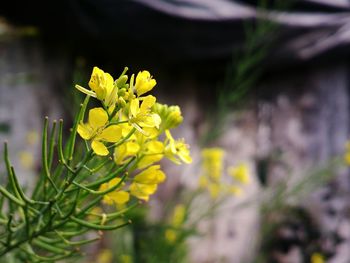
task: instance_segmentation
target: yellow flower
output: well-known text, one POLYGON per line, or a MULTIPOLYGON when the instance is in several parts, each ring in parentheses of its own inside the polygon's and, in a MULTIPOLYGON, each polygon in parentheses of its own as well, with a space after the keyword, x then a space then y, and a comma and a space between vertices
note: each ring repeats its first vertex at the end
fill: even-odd
POLYGON ((120 257, 120 263, 132 263, 133 261, 131 256, 130 255, 122 254, 120 257))
POLYGON ((161 122, 161 120, 158 114, 151 112, 152 107, 156 101, 155 97, 151 95, 144 97, 140 106, 140 101, 138 98, 132 99, 130 103, 129 116, 129 120, 130 124, 134 126, 138 131, 145 134, 145 131, 141 128, 144 127, 150 127, 150 128, 154 127, 159 128, 159 126, 161 122))
POLYGON ((223 149, 219 148, 206 148, 202 150, 201 154, 203 159, 202 164, 202 169, 205 174, 212 180, 216 182, 218 182, 221 177, 222 173, 223 165, 223 159, 224 153, 223 149))
POLYGON ((136 143, 132 141, 128 141, 119 146, 114 149, 114 161, 119 165, 124 163, 131 157, 136 156, 140 149, 140 146, 136 143))
POLYGON ((177 234, 175 230, 171 229, 167 229, 165 232, 165 237, 168 242, 169 243, 171 244, 175 242, 177 238, 177 234))
POLYGON ((82 138, 86 140, 92 140, 91 146, 94 152, 98 155, 104 156, 109 154, 107 147, 102 142, 109 142, 113 143, 118 142, 122 135, 122 131, 119 126, 115 125, 108 126, 108 116, 106 112, 103 108, 92 108, 89 112, 88 122, 79 124, 77 131, 82 138))
POLYGON ((159 161, 163 158, 164 154, 163 155, 164 150, 164 146, 162 142, 154 140, 153 140, 145 142, 142 146, 142 155, 143 155, 138 164, 137 167, 141 169, 155 163, 159 161))
POLYGON ((148 71, 144 70, 144 71, 139 72, 136 77, 135 89, 136 89, 137 96, 140 96, 149 91, 153 89, 153 88, 156 84, 156 80, 152 78, 152 77, 148 71))
POLYGON ((350 165, 350 141, 347 141, 345 145, 345 152, 343 158, 344 156, 344 160, 346 164, 346 165, 350 165))
POLYGON ((173 215, 172 220, 172 225, 176 227, 178 227, 184 222, 186 215, 186 208, 183 204, 179 204, 175 206, 173 215))
POLYGON ((175 141, 171 134, 169 130, 165 130, 166 136, 166 140, 165 145, 166 143, 165 152, 165 156, 172 161, 177 164, 181 164, 181 161, 188 164, 192 162, 192 158, 191 158, 189 150, 189 145, 185 144, 183 139, 177 140, 175 141))
POLYGON ((155 193, 157 189, 157 184, 149 184, 151 185, 146 184, 132 183, 130 186, 130 193, 134 196, 142 200, 148 201, 149 200, 149 196, 155 193))
POLYGON ((114 106, 118 99, 118 90, 117 86, 114 85, 114 81, 112 76, 108 73, 106 73, 102 70, 97 67, 94 67, 91 76, 89 83, 89 87, 90 87, 92 91, 90 91, 76 84, 76 88, 80 91, 88 95, 95 97, 100 100, 104 102, 105 106, 110 107, 110 106, 114 106))
POLYGON ((171 225, 174 229, 167 229, 165 232, 165 236, 166 240, 170 243, 174 243, 176 240, 178 236, 177 232, 175 229, 181 226, 185 220, 186 214, 186 208, 183 204, 179 204, 175 206, 173 214, 171 220, 171 225))
POLYGON ((249 170, 247 164, 241 164, 235 167, 229 167, 228 172, 234 179, 243 184, 247 184, 250 183, 249 170))
POLYGON ((326 262, 323 256, 324 255, 322 255, 319 253, 313 253, 311 257, 311 262, 309 263, 324 263, 326 262))
POLYGON ((148 168, 140 173, 134 177, 134 182, 141 184, 157 184, 161 183, 165 180, 166 176, 160 169, 160 165, 155 165, 148 167, 148 168))
POLYGON ((165 180, 166 177, 164 173, 160 170, 160 166, 158 165, 154 165, 152 166, 151 166, 134 177, 133 183, 130 186, 130 193, 140 199, 147 201, 149 200, 149 196, 155 193, 157 189, 157 185, 165 180))
MULTIPOLYGON (((120 190, 117 189, 111 192, 104 195, 103 200, 104 203, 110 205, 117 204, 115 205, 120 205, 124 204, 129 201, 130 197, 128 192, 120 190)), ((102 184, 99 189, 101 191, 103 191, 115 186, 120 183, 121 179, 119 178, 115 178, 113 179, 107 183, 102 184)), ((121 184, 120 188, 122 186, 121 184)))
POLYGON ((33 168, 34 164, 34 160, 33 153, 32 153, 28 151, 21 151, 19 154, 19 159, 21 166, 27 169, 29 169, 33 168))
POLYGON ((346 152, 344 155, 344 160, 346 164, 346 165, 350 165, 350 152, 346 152))
POLYGON ((96 261, 98 263, 111 263, 113 258, 113 255, 111 250, 107 249, 103 249, 100 253, 99 251, 96 261))

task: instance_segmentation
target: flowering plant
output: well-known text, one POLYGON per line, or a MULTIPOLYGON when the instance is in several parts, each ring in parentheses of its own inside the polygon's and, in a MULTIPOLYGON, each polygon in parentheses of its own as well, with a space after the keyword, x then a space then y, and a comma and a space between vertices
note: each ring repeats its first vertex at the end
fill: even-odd
POLYGON ((155 193, 159 184, 163 182, 166 177, 158 162, 165 157, 177 164, 190 163, 191 159, 188 146, 183 139, 175 140, 169 130, 178 126, 183 120, 179 107, 157 103, 154 96, 145 94, 153 89, 156 83, 148 71, 141 71, 135 76, 127 77, 127 67, 115 81, 111 75, 98 68, 94 67, 89 83, 90 90, 76 84, 77 89, 87 95, 76 117, 68 139, 63 144, 63 121, 54 122, 49 130, 49 119, 45 118, 42 139, 42 170, 32 193, 26 193, 20 185, 14 169, 8 157, 8 145, 4 144, 4 156, 8 178, 7 185, 0 185, 0 254, 8 263, 10 259, 22 262, 51 262, 79 255, 79 246, 100 240, 103 230, 113 230, 131 223, 122 216, 142 201, 148 201, 151 195, 155 193), (99 100, 100 106, 88 110, 88 104, 91 97, 99 100), (83 139, 84 150, 82 155, 78 152, 77 134, 83 139), (95 236, 87 238, 84 233, 95 231, 95 236))

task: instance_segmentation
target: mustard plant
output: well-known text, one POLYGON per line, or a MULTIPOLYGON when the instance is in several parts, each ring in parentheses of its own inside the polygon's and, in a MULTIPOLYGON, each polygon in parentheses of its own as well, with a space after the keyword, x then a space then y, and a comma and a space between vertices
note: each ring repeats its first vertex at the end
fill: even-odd
POLYGON ((131 223, 124 215, 131 209, 148 200, 166 178, 158 162, 165 157, 177 164, 190 163, 191 159, 188 146, 183 139, 175 140, 169 130, 176 127, 184 120, 179 107, 157 103, 153 95, 144 95, 154 88, 156 81, 147 70, 130 76, 126 75, 127 67, 116 80, 109 74, 94 66, 88 89, 76 84, 77 89, 87 95, 86 96, 76 116, 68 137, 64 142, 63 121, 49 123, 49 118, 45 118, 42 135, 42 168, 32 192, 28 193, 20 184, 14 168, 9 160, 8 145, 4 143, 4 157, 8 179, 6 185, 0 185, 0 257, 7 262, 11 259, 17 262, 53 262, 81 255, 80 247, 100 239, 104 231, 118 229, 131 223), (89 108, 90 98, 96 99, 99 107, 89 108), (85 235, 90 231, 94 234, 85 235))

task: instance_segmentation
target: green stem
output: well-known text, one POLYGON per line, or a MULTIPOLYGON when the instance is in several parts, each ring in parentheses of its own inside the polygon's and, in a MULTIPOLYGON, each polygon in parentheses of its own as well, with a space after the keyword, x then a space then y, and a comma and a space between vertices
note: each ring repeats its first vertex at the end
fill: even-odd
POLYGON ((136 130, 137 129, 133 127, 131 131, 121 140, 118 142, 107 147, 108 148, 113 148, 117 147, 122 144, 131 137, 136 130))
POLYGON ((73 216, 71 216, 70 219, 80 225, 91 229, 100 230, 114 230, 125 226, 130 224, 131 222, 129 221, 125 223, 121 224, 111 225, 99 225, 82 220, 73 216))
POLYGON ((55 143, 56 129, 56 119, 55 121, 54 119, 53 124, 51 131, 49 142, 48 162, 49 171, 50 170, 51 170, 53 159, 55 143))
POLYGON ((9 192, 2 186, 0 184, 0 192, 9 199, 16 204, 23 207, 24 205, 25 207, 25 203, 22 201, 18 199, 9 192))
POLYGON ((121 178, 121 180, 115 185, 107 189, 102 191, 98 191, 90 189, 87 187, 74 181, 73 180, 73 184, 82 189, 89 192, 90 193, 96 195, 104 195, 109 193, 115 190, 120 187, 126 178, 127 177, 127 173, 125 173, 121 178))
POLYGON ((27 203, 32 204, 37 204, 48 205, 49 203, 50 202, 39 201, 33 200, 27 197, 20 186, 17 178, 15 174, 14 168, 11 165, 11 172, 10 174, 12 179, 14 183, 14 188, 15 186, 16 190, 19 194, 22 200, 23 200, 27 203))
POLYGON ((89 102, 90 97, 88 94, 85 98, 84 102, 81 105, 79 112, 74 122, 74 123, 68 142, 68 159, 70 162, 73 158, 73 156, 77 131, 78 126, 83 119, 84 117, 88 102, 89 102))
POLYGON ((51 177, 48 162, 48 154, 47 139, 48 121, 48 117, 46 117, 44 123, 43 133, 42 138, 42 163, 44 171, 43 172, 45 176, 48 180, 51 185, 55 190, 56 192, 60 192, 59 191, 57 187, 53 181, 51 177))
POLYGON ((58 144, 58 152, 59 160, 70 172, 74 173, 74 171, 67 163, 64 156, 63 149, 63 121, 61 118, 59 121, 59 127, 58 144))

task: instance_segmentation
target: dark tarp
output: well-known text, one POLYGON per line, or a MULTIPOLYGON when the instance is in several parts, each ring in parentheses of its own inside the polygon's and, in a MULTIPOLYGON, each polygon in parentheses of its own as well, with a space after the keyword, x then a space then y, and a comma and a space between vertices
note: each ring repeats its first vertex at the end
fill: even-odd
POLYGON ((257 1, 201 0, 98 0, 91 0, 27 1, 13 0, 3 2, 0 6, 0 14, 15 23, 36 25, 42 29, 46 38, 58 43, 65 43, 71 45, 79 52, 88 53, 96 57, 109 57, 118 59, 118 54, 131 55, 135 57, 145 57, 157 60, 184 63, 193 61, 202 62, 226 59, 231 56, 233 48, 241 48, 245 37, 244 26, 259 19, 272 21, 279 25, 273 32, 278 32, 278 46, 274 46, 269 62, 288 63, 295 61, 305 61, 320 57, 336 57, 340 54, 347 56, 350 38, 350 1, 344 0, 312 0, 296 1, 285 11, 273 9, 274 4, 270 4, 270 11, 257 11, 257 1))

